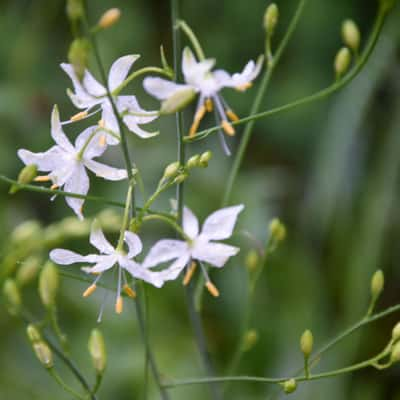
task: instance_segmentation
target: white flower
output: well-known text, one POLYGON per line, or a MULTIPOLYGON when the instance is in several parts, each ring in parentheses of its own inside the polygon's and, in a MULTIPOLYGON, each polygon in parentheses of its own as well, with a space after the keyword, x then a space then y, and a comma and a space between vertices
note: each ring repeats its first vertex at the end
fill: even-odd
MULTIPOLYGON (((86 171, 86 167, 98 176, 113 181, 125 179, 127 175, 125 170, 113 168, 93 160, 93 158, 99 157, 104 153, 106 146, 101 143, 101 137, 97 127, 90 127, 83 131, 77 138, 73 146, 63 131, 61 125, 58 110, 56 106, 53 109, 51 119, 51 135, 56 144, 44 153, 33 153, 24 149, 18 150, 18 156, 26 165, 33 164, 37 165, 38 170, 44 172, 50 172, 45 176, 39 176, 35 180, 39 182, 52 181, 54 185, 51 187, 56 188, 64 187, 64 191, 84 195, 88 194, 89 188, 89 179, 86 171)), ((66 202, 82 220, 82 210, 84 200, 78 198, 66 197, 66 202)))
MULTIPOLYGON (((143 263, 144 268, 151 268, 162 263, 175 260, 169 267, 159 272, 165 281, 174 280, 191 260, 195 260, 207 263, 215 267, 220 268, 224 266, 230 257, 234 256, 239 252, 239 248, 226 244, 215 242, 226 239, 232 236, 233 231, 238 215, 243 209, 244 205, 239 205, 221 209, 211 214, 204 222, 201 232, 199 230, 199 223, 196 217, 189 209, 185 207, 183 213, 183 230, 188 239, 187 241, 168 239, 164 239, 157 242, 150 250, 143 263)), ((211 283, 204 269, 203 270, 207 283, 211 283)), ((188 267, 188 273, 191 267, 188 267)))
POLYGON ((152 95, 160 100, 167 100, 172 96, 188 90, 193 90, 200 95, 193 123, 190 130, 189 136, 194 136, 201 120, 207 111, 212 111, 214 103, 216 108, 216 116, 225 132, 229 135, 234 135, 234 130, 232 126, 228 121, 229 118, 234 121, 238 119, 219 93, 225 87, 234 87, 241 91, 247 89, 260 72, 264 57, 260 57, 256 65, 253 60, 247 64, 242 73, 238 74, 230 75, 224 70, 212 70, 216 60, 208 59, 201 61, 197 61, 190 48, 185 48, 183 52, 182 63, 182 71, 184 76, 185 84, 178 84, 161 78, 149 77, 144 80, 144 88, 152 95))
POLYGON ((118 265, 118 281, 116 303, 116 313, 122 312, 122 301, 121 292, 122 288, 130 297, 135 297, 135 292, 129 287, 123 270, 127 271, 135 278, 143 280, 157 287, 161 287, 164 283, 159 273, 148 270, 132 259, 142 252, 142 243, 139 237, 135 234, 129 231, 124 231, 124 241, 128 247, 128 252, 115 248, 108 242, 99 226, 94 222, 92 228, 90 238, 90 243, 98 250, 100 254, 90 254, 85 256, 65 249, 55 249, 50 252, 50 259, 57 264, 62 265, 68 265, 77 263, 94 264, 94 266, 81 268, 85 273, 97 275, 92 285, 84 292, 83 296, 87 297, 95 291, 97 283, 105 271, 111 269, 114 265, 118 265), (123 286, 122 284, 123 279, 125 281, 123 286))
MULTIPOLYGON (((102 113, 101 125, 104 129, 106 134, 108 144, 113 145, 118 143, 119 129, 117 119, 113 111, 112 106, 107 96, 107 91, 105 87, 98 82, 88 70, 85 70, 82 81, 80 81, 71 64, 62 63, 61 67, 68 75, 71 79, 74 87, 75 93, 68 91, 68 95, 75 106, 80 109, 87 111, 97 105, 101 107, 102 113)), ((121 96, 114 94, 123 83, 127 76, 132 65, 140 56, 138 55, 127 55, 118 59, 112 64, 108 78, 108 87, 113 96, 118 111, 128 129, 142 138, 150 138, 159 132, 148 132, 139 127, 139 125, 150 123, 157 118, 154 111, 146 111, 141 108, 135 96, 121 96)))

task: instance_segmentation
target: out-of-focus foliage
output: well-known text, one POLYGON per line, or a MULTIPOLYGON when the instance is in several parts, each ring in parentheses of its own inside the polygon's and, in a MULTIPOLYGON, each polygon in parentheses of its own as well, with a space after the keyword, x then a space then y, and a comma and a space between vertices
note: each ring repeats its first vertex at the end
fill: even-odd
MULTIPOLYGON (((316 346, 327 340, 359 317, 367 309, 370 276, 378 268, 384 270, 387 284, 380 305, 386 306, 399 302, 400 284, 399 252, 400 216, 398 208, 400 161, 400 114, 399 9, 391 17, 367 67, 353 83, 333 98, 258 122, 235 189, 233 204, 239 201, 247 205, 239 225, 263 242, 270 219, 278 215, 287 227, 287 239, 270 260, 258 286, 251 327, 258 332, 258 342, 246 354, 239 372, 246 374, 287 376, 303 364, 297 341, 305 328, 312 328, 316 346)), ((58 65, 65 60, 72 37, 65 15, 65 2, 58 0, 3 0, 0 4, 0 114, 1 127, 0 172, 15 177, 22 166, 15 154, 22 147, 38 152, 49 147, 49 116, 52 105, 58 103, 64 120, 75 112, 64 91, 71 83, 58 65)), ((262 109, 296 99, 330 84, 333 78, 333 59, 341 44, 340 30, 343 19, 352 18, 359 24, 363 39, 367 36, 376 7, 377 0, 332 1, 310 0, 300 24, 276 72, 262 109)), ((241 69, 246 61, 262 53, 264 44, 263 16, 267 0, 183 1, 182 16, 199 36, 208 57, 217 57, 219 66, 232 72, 241 69)), ((150 0, 88 0, 90 12, 94 21, 109 7, 120 7, 123 15, 117 25, 99 35, 101 51, 108 67, 119 55, 141 53, 138 65, 159 65, 159 45, 164 44, 168 59, 172 61, 171 36, 168 1, 150 0)), ((178 281, 160 290, 148 288, 150 337, 162 372, 174 377, 202 375, 202 371, 184 304, 184 293, 178 281)), ((68 399, 40 367, 25 337, 25 328, 2 309, 0 321, 0 399, 68 399)), ((212 276, 222 292, 218 300, 207 296, 203 315, 212 358, 219 373, 224 373, 238 337, 245 301, 243 282, 245 255, 255 244, 241 240, 242 255, 212 276)), ((144 353, 132 305, 119 317, 108 306, 102 326, 108 353, 108 367, 99 398, 133 399, 139 396, 143 387, 144 353)), ((292 396, 296 399, 400 399, 399 366, 383 373, 368 370, 352 376, 302 385, 292 396)), ((97 293, 89 299, 81 298, 84 284, 63 277, 58 298, 60 322, 72 345, 71 352, 88 376, 91 372, 91 359, 86 349, 90 332, 95 325, 102 294, 97 293)), ((0 197, 0 247, 3 254, 8 250, 10 233, 16 225, 27 219, 39 219, 44 226, 71 214, 61 198, 51 202, 46 195, 20 192, 10 197, 5 186, 1 186, 0 197)), ((189 146, 190 153, 212 149, 215 155, 208 169, 195 172, 186 185, 186 203, 203 217, 220 206, 224 184, 232 161, 220 152, 216 136, 189 146)), ((148 184, 154 186, 166 165, 176 160, 176 136, 173 117, 163 120, 159 138, 144 141, 131 136, 132 154, 148 184)), ((322 370, 343 366, 368 357, 384 345, 398 316, 394 316, 369 327, 355 335, 320 361, 322 370)), ((264 398, 277 388, 255 384, 236 384, 230 388, 232 398, 264 398)), ((226 99, 240 116, 247 115, 258 84, 245 94, 227 93, 226 99)), ((124 200, 124 184, 105 185, 98 179, 91 192, 117 200, 124 200)), ((297 1, 277 1, 280 8, 280 21, 274 40, 281 39, 297 1)), ((186 387, 172 391, 174 399, 207 398, 207 387, 186 387)), ((23 296, 32 309, 41 312, 35 282, 23 290, 23 296)), ((135 90, 145 108, 156 108, 159 104, 144 93, 138 82, 128 88, 135 90)), ((147 238, 157 238, 170 232, 155 223, 144 231, 147 238)), ((64 245, 87 252, 86 239, 71 239, 64 245)), ((91 216, 104 209, 98 204, 86 204, 86 215, 91 216)), ((116 149, 110 156, 114 165, 124 166, 116 149)), ((166 207, 172 192, 156 203, 158 208, 166 207)), ((154 389, 150 398, 158 398, 154 389)))

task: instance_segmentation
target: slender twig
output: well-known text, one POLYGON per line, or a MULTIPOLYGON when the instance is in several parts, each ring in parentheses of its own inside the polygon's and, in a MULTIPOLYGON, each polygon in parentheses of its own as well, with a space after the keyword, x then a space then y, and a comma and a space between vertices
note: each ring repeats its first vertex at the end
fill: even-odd
POLYGON ((87 398, 86 397, 78 393, 63 381, 63 380, 59 375, 54 369, 55 368, 51 368, 47 370, 48 372, 53 378, 66 392, 70 394, 76 398, 81 400, 85 400, 87 398))

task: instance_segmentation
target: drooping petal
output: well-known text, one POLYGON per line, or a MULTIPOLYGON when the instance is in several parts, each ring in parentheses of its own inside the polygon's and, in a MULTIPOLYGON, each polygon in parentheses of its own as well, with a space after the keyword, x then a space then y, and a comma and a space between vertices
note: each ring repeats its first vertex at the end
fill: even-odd
POLYGON ((84 272, 93 274, 94 273, 100 273, 111 268, 116 264, 118 257, 114 254, 110 255, 98 256, 97 263, 97 264, 92 267, 87 267, 81 268, 84 272))
POLYGON ((135 117, 137 124, 146 124, 151 122, 158 118, 156 111, 147 111, 142 108, 139 104, 135 96, 117 96, 117 105, 118 111, 122 114, 127 114, 125 115, 133 114, 129 116, 135 117), (135 114, 141 114, 139 115, 133 115, 135 114))
POLYGON ((74 153, 75 149, 63 131, 61 123, 58 108, 56 105, 53 108, 51 118, 51 135, 57 145, 58 145, 67 152, 74 153))
POLYGON ((143 82, 144 89, 151 95, 155 97, 160 100, 164 100, 170 97, 178 92, 182 90, 183 91, 192 88, 191 86, 183 84, 178 84, 161 78, 155 77, 146 77, 143 82))
POLYGON ((194 247, 192 251, 192 257, 197 260, 206 262, 216 267, 223 267, 230 257, 234 256, 238 253, 240 249, 236 247, 220 243, 215 243, 204 241, 194 247))
POLYGON ((239 213, 243 210, 244 206, 243 205, 239 205, 221 209, 211 214, 204 222, 202 230, 201 235, 211 240, 221 240, 229 238, 232 234, 239 213))
POLYGON ((98 256, 93 254, 94 255, 88 255, 84 256, 69 250, 63 249, 55 249, 50 252, 49 256, 51 260, 57 264, 62 265, 67 265, 77 263, 94 263, 98 261, 98 256))
POLYGON ((122 119, 130 131, 134 133, 140 137, 144 139, 153 137, 158 135, 160 133, 157 131, 149 132, 139 127, 137 123, 137 118, 133 116, 126 116, 122 119))
POLYGON ((114 253, 115 251, 114 247, 111 245, 105 237, 103 232, 99 226, 95 223, 94 223, 92 227, 91 233, 90 236, 90 243, 99 250, 100 253, 109 255, 114 253))
POLYGON ((101 163, 97 162, 93 160, 85 159, 84 163, 86 167, 96 174, 96 176, 101 177, 107 180, 116 181, 121 180, 127 178, 127 174, 126 170, 114 168, 101 163))
POLYGON ((149 283, 158 288, 162 287, 164 280, 161 272, 153 271, 147 269, 141 265, 129 259, 125 258, 120 260, 120 265, 130 273, 134 278, 142 280, 149 283))
MULTIPOLYGON (((64 191, 84 195, 88 194, 89 186, 89 179, 85 169, 82 164, 77 164, 74 169, 69 179, 65 182, 64 191)), ((66 201, 69 207, 71 207, 78 217, 78 218, 83 219, 82 209, 84 203, 84 199, 70 197, 66 197, 66 201)))
POLYGON ((105 151, 107 147, 105 143, 102 142, 101 137, 104 134, 100 131, 98 126, 91 126, 83 131, 76 139, 75 144, 75 149, 78 154, 84 147, 83 157, 86 159, 90 159, 101 156, 105 151))
POLYGON ((127 55, 122 57, 121 57, 114 62, 111 67, 108 78, 108 86, 111 92, 120 86, 127 76, 131 67, 136 60, 141 56, 139 55, 127 55))
POLYGON ((168 267, 167 268, 160 271, 159 270, 160 276, 160 278, 164 281, 169 281, 174 280, 178 277, 181 272, 189 262, 191 258, 189 253, 188 253, 186 254, 185 254, 179 258, 168 267))
POLYGON ((192 239, 196 237, 199 233, 199 223, 197 218, 189 208, 185 207, 184 206, 183 213, 183 220, 182 222, 184 231, 187 236, 192 239))
POLYGON ((127 257, 131 259, 132 258, 141 253, 143 246, 141 241, 138 235, 134 234, 134 233, 129 231, 125 231, 124 238, 124 239, 128 246, 128 253, 127 257))
POLYGON ((55 170, 60 167, 60 166, 63 161, 64 151, 58 146, 54 146, 45 152, 41 153, 34 153, 27 150, 23 149, 18 150, 18 157, 23 161, 25 165, 34 164, 36 165, 39 171, 51 171, 55 170))
POLYGON ((163 263, 177 258, 184 257, 189 257, 189 251, 187 243, 179 240, 163 239, 154 244, 147 255, 142 265, 146 268, 151 268, 163 263))

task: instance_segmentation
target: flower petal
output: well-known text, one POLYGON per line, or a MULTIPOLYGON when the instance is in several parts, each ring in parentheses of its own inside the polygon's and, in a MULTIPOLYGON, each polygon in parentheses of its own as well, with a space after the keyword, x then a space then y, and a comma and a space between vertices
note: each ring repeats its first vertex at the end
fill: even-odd
POLYGON ((221 243, 204 242, 194 247, 192 253, 192 257, 195 259, 206 262, 216 267, 223 267, 230 257, 236 255, 240 250, 239 248, 221 243))
POLYGON ((92 226, 92 228, 90 236, 90 243, 99 250, 100 253, 109 255, 115 253, 115 249, 114 248, 108 241, 105 237, 103 232, 96 222, 94 222, 92 226))
POLYGON ((183 256, 185 257, 189 257, 189 251, 187 243, 183 241, 168 239, 163 239, 154 244, 150 250, 143 263, 144 268, 151 268, 160 264, 183 256))
POLYGON ((61 123, 58 108, 56 105, 53 108, 51 118, 51 135, 54 140, 61 148, 70 153, 74 153, 75 149, 63 131, 61 123))
POLYGON ((201 235, 211 240, 221 240, 229 238, 232 234, 239 213, 243 210, 244 206, 243 205, 235 206, 224 208, 213 213, 205 220, 202 230, 201 235))
POLYGON ((86 159, 90 159, 101 156, 105 151, 107 147, 105 142, 104 144, 100 139, 103 134, 103 132, 98 130, 98 126, 93 126, 84 130, 76 139, 75 144, 75 148, 78 153, 85 147, 83 157, 86 159))
POLYGON ((158 288, 162 287, 164 283, 164 280, 161 272, 151 271, 147 269, 141 265, 133 261, 126 259, 120 261, 120 265, 130 273, 134 278, 142 280, 149 283, 158 288))
POLYGON ((93 274, 94 273, 100 273, 111 268, 116 264, 117 260, 117 256, 113 254, 114 255, 110 255, 98 256, 97 264, 95 266, 91 267, 87 267, 81 268, 84 272, 93 274))
POLYGON ((96 176, 101 177, 107 180, 116 181, 121 180, 127 178, 127 174, 126 170, 114 168, 101 163, 97 162, 93 160, 89 160, 85 159, 84 163, 86 167, 96 174, 96 176))
POLYGON ((128 246, 128 253, 127 258, 132 258, 142 252, 143 246, 141 241, 138 235, 134 234, 134 233, 129 231, 125 231, 124 238, 124 239, 128 246))
POLYGON ((190 254, 185 254, 174 262, 167 268, 159 272, 160 274, 160 278, 164 281, 169 281, 174 280, 178 277, 181 272, 189 262, 191 257, 190 258, 190 254))
POLYGON ((108 78, 108 86, 111 92, 120 86, 127 76, 130 69, 133 64, 141 55, 127 55, 117 59, 111 66, 108 78))
POLYGON ((126 116, 122 119, 130 131, 134 133, 138 136, 144 139, 156 136, 159 134, 159 131, 148 132, 138 126, 137 122, 137 117, 133 116, 126 116))
MULTIPOLYGON (((89 192, 89 179, 85 169, 82 164, 78 164, 75 168, 68 180, 65 182, 64 191, 74 193, 85 195, 89 192)), ((84 199, 68 197, 66 197, 66 201, 69 207, 71 207, 78 217, 78 218, 83 219, 82 210, 84 202, 84 199)))
POLYGON ((61 249, 55 249, 50 252, 49 256, 51 260, 57 264, 62 265, 67 265, 77 263, 94 263, 98 261, 98 255, 90 255, 84 256, 69 250, 61 249))
POLYGON ((189 208, 185 207, 184 206, 183 213, 183 229, 185 233, 189 238, 194 239, 199 233, 199 223, 197 218, 189 208))
POLYGON ((135 96, 117 96, 117 105, 118 111, 122 114, 127 114, 130 116, 135 118, 137 124, 146 124, 151 122, 158 118, 158 115, 154 115, 157 111, 147 111, 142 108, 139 104, 135 96), (139 116, 133 115, 129 115, 129 113, 136 114, 143 114, 139 116))
POLYGON ((65 153, 59 146, 54 146, 45 152, 41 153, 34 153, 27 150, 23 149, 18 150, 18 157, 23 161, 25 165, 34 164, 36 165, 39 171, 51 171, 55 170, 60 167, 63 162, 63 157, 65 153))
POLYGON ((182 90, 186 90, 192 86, 182 84, 178 84, 161 78, 155 77, 146 77, 143 82, 144 89, 151 95, 155 97, 160 100, 164 100, 170 97, 176 93, 182 90))
POLYGON ((185 80, 185 82, 191 85, 197 86, 200 81, 209 73, 215 64, 215 59, 208 59, 198 62, 190 48, 186 47, 183 51, 182 62, 182 70, 185 80))

